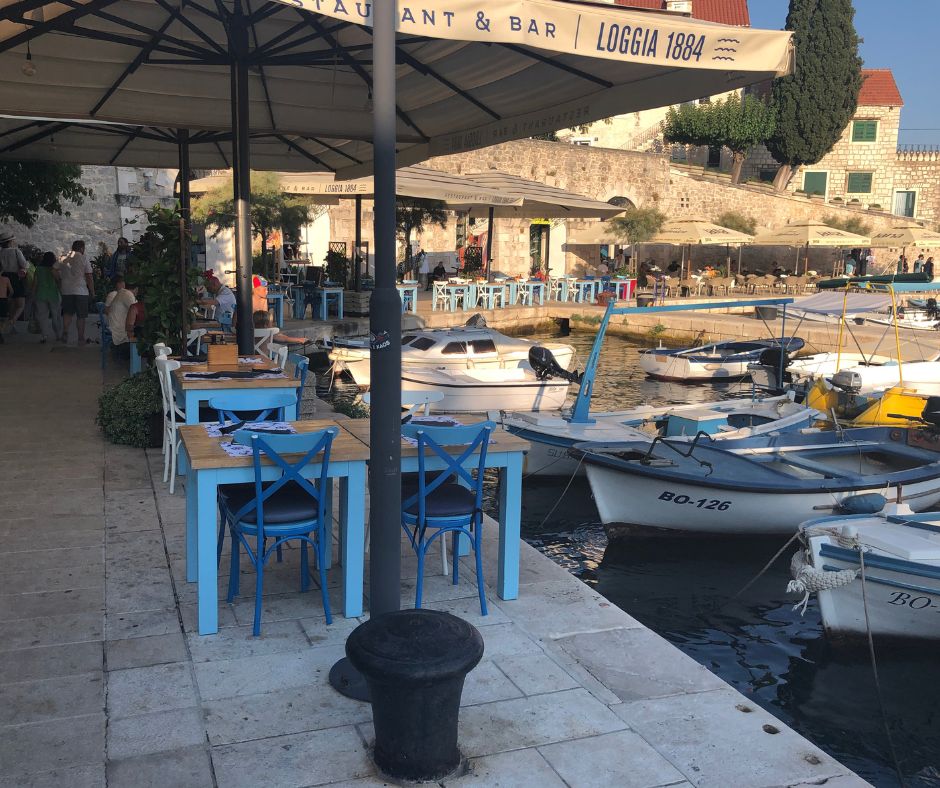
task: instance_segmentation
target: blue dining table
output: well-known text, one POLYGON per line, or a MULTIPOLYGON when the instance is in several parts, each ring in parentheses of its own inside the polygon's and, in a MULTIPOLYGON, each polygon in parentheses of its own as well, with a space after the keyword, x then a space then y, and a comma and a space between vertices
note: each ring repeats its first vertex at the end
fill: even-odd
POLYGON ((332 299, 336 305, 337 317, 341 320, 344 316, 344 288, 337 286, 317 287, 314 292, 315 296, 315 308, 319 313, 320 319, 324 321, 328 320, 329 310, 329 303, 332 299))
MULTIPOLYGON (((180 427, 183 447, 190 459, 186 476, 186 580, 197 584, 197 623, 200 636, 218 632, 218 578, 217 547, 218 531, 217 496, 220 485, 255 482, 253 457, 232 457, 221 448, 224 437, 210 437, 203 424, 180 427)), ((348 618, 362 616, 365 539, 365 507, 368 446, 344 429, 343 424, 328 420, 312 420, 292 423, 297 432, 309 432, 339 426, 339 433, 331 447, 328 476, 339 481, 340 563, 342 567, 343 615, 348 618)), ((262 472, 265 481, 279 478, 280 470, 268 460, 263 459, 262 472)), ((302 470, 304 478, 315 479, 320 475, 321 463, 311 463, 302 470)), ((318 595, 307 595, 311 600, 311 615, 318 615, 318 595)))
POLYGON ((522 301, 525 305, 533 306, 537 296, 539 305, 544 305, 547 287, 545 281, 529 281, 522 283, 523 291, 522 301))
POLYGON ((402 301, 402 312, 410 311, 417 314, 418 282, 404 282, 396 285, 400 297, 402 301))
POLYGON ((476 285, 485 308, 490 310, 495 309, 498 300, 500 306, 506 306, 506 285, 500 282, 495 283, 485 283, 476 285))
MULTIPOLYGON (((517 436, 499 429, 492 437, 487 452, 485 467, 497 469, 499 482, 497 501, 498 505, 498 553, 496 587, 498 596, 505 600, 517 599, 519 591, 519 567, 520 555, 522 480, 524 457, 530 446, 529 442, 517 436)), ((418 451, 416 446, 403 440, 401 450, 401 473, 418 473, 418 451)), ((360 440, 368 448, 370 444, 370 424, 368 419, 356 419, 342 422, 343 427, 360 440)), ((443 470, 446 466, 439 457, 425 456, 427 470, 443 470)), ((471 424, 481 421, 481 417, 461 416, 455 418, 463 424, 471 424)), ((465 463, 468 468, 477 466, 478 459, 472 454, 465 463)), ((469 547, 466 539, 462 537, 460 553, 465 555, 469 547)), ((455 452, 462 451, 462 447, 454 447, 455 452)))
POLYGON ((267 297, 268 307, 274 309, 275 317, 275 322, 278 328, 282 328, 284 324, 284 292, 272 292, 268 291, 267 297))

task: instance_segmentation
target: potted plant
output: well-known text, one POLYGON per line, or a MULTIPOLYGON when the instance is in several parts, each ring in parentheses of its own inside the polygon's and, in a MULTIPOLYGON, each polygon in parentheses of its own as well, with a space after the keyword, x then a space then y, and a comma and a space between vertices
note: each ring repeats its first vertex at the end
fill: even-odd
POLYGON ((141 448, 158 448, 162 445, 163 431, 162 397, 155 369, 149 369, 130 377, 115 386, 108 388, 99 396, 96 422, 101 428, 105 436, 111 443, 134 446, 141 448))
POLYGON ((345 254, 333 249, 329 249, 325 258, 327 278, 329 282, 345 287, 348 276, 349 266, 349 261, 345 254))

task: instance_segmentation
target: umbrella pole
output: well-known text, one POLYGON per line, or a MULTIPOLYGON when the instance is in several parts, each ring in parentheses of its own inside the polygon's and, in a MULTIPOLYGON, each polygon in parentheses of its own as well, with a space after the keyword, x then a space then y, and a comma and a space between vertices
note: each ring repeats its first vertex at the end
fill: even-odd
POLYGON ((370 510, 371 543, 370 580, 370 616, 400 610, 400 531, 401 381, 401 301, 396 287, 395 230, 396 152, 396 2, 373 3, 373 32, 374 172, 375 192, 374 221, 376 249, 375 284, 370 303, 372 409, 370 431, 370 495, 374 504, 370 510))
POLYGON ((353 256, 354 270, 354 288, 357 292, 361 292, 361 270, 362 262, 360 258, 361 238, 362 198, 358 194, 355 198, 355 232, 353 256))
POLYGON ((181 328, 180 354, 186 356, 189 320, 188 301, 189 236, 191 212, 190 177, 189 136, 188 129, 180 129, 178 133, 179 175, 180 237, 180 270, 181 328))
POLYGON ((236 210, 235 222, 237 342, 239 355, 251 355, 254 350, 254 337, 251 282, 252 274, 250 195, 249 83, 248 64, 246 58, 248 47, 248 29, 242 12, 240 3, 236 2, 230 25, 230 50, 234 56, 231 68, 233 104, 233 173, 236 210))
POLYGON ((488 226, 486 248, 486 263, 485 276, 488 281, 491 271, 494 226, 494 206, 490 205, 488 209, 488 226))

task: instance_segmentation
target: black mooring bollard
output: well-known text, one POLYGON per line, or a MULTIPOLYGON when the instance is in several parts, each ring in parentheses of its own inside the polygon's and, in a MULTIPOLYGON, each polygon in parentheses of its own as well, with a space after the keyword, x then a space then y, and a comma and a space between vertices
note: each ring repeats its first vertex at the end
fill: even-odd
POLYGON ((357 627, 346 641, 346 653, 353 665, 362 673, 371 692, 375 737, 374 759, 378 767, 390 777, 415 781, 441 778, 458 767, 461 758, 457 744, 458 713, 465 676, 480 662, 484 648, 482 636, 471 624, 453 615, 438 611, 409 609, 381 615, 357 627))

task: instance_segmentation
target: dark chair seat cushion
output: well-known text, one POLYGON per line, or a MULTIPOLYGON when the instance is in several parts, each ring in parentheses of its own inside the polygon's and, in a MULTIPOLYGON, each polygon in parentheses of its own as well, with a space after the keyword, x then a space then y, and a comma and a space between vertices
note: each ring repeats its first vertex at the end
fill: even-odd
MULTIPOLYGON (((263 506, 265 525, 280 525, 312 520, 318 518, 318 503, 307 491, 294 482, 289 482, 266 500, 263 506)), ((255 498, 255 483, 226 485, 219 488, 219 493, 222 504, 233 514, 237 513, 240 509, 255 498)), ((257 509, 253 507, 240 519, 241 524, 257 525, 257 509)))
MULTIPOLYGON (((453 482, 448 482, 433 490, 427 497, 425 501, 425 517, 445 517, 468 516, 474 512, 475 504, 475 496, 473 491, 453 482)), ((413 484, 402 484, 402 497, 403 505, 413 496, 417 495, 418 491, 417 479, 413 484)), ((413 516, 417 516, 419 503, 416 499, 412 504, 403 507, 406 513, 413 516)))

